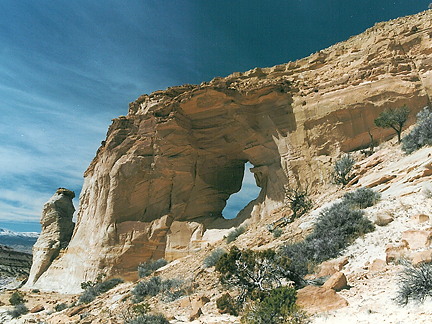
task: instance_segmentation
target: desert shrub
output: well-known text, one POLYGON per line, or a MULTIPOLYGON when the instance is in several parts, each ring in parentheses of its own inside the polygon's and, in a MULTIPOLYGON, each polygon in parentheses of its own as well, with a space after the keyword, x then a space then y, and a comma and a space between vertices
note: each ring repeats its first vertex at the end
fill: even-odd
POLYGON ((351 205, 343 201, 323 210, 316 221, 314 230, 303 241, 293 244, 289 244, 282 247, 280 253, 290 260, 289 269, 293 275, 293 278, 303 278, 307 273, 312 272, 315 266, 324 261, 338 256, 341 250, 345 248, 358 237, 366 233, 373 231, 374 227, 371 221, 364 217, 364 211, 357 209, 352 209, 351 205))
POLYGON ((405 136, 402 140, 402 150, 409 154, 419 149, 424 146, 432 144, 432 114, 426 106, 422 111, 417 114, 417 124, 409 134, 405 136))
POLYGON ((239 308, 240 308, 237 302, 229 293, 225 293, 220 297, 216 300, 216 305, 220 312, 222 313, 226 313, 230 314, 234 316, 238 316, 239 312, 239 308))
POLYGON ((87 304, 93 301, 97 296, 97 294, 94 288, 95 287, 89 287, 81 294, 78 300, 78 304, 87 304))
POLYGON ((79 298, 78 303, 79 304, 86 304, 91 302, 99 295, 106 292, 111 289, 115 287, 117 285, 124 282, 123 279, 119 278, 113 278, 106 281, 95 283, 90 282, 81 283, 81 288, 86 287, 85 291, 83 292, 79 298))
POLYGON ((398 289, 396 298, 394 299, 397 304, 401 306, 406 305, 410 300, 414 301, 418 303, 422 303, 428 297, 432 297, 432 263, 421 263, 415 266, 413 265, 406 265, 404 269, 399 273, 398 278, 398 283, 399 289, 398 289))
POLYGON ((212 253, 204 259, 203 264, 203 268, 208 268, 216 265, 222 255, 227 253, 223 248, 219 248, 215 250, 212 253))
POLYGON ((422 193, 425 198, 428 199, 432 198, 432 187, 428 184, 426 185, 422 188, 422 193))
POLYGON ((292 280, 293 279, 288 268, 289 264, 288 260, 284 257, 279 256, 275 251, 270 249, 261 251, 253 251, 249 249, 241 250, 234 245, 227 254, 222 255, 215 268, 220 274, 219 278, 222 284, 228 287, 234 287, 238 289, 240 293, 236 300, 240 303, 244 302, 247 298, 254 299, 259 298, 275 287, 281 286, 281 280, 286 278, 292 280))
POLYGON ((243 226, 241 226, 229 232, 226 238, 226 243, 228 244, 236 240, 238 236, 239 236, 245 232, 245 227, 243 226))
POLYGON ((124 282, 124 280, 120 278, 113 278, 106 281, 104 281, 95 285, 94 288, 97 294, 98 295, 106 292, 113 288, 119 284, 124 282))
POLYGON ((335 162, 333 173, 333 178, 335 183, 345 185, 349 182, 350 178, 349 175, 354 164, 355 164, 355 160, 352 158, 350 154, 345 155, 335 162))
POLYGON ((8 310, 8 314, 13 318, 17 318, 20 317, 20 316, 28 313, 29 311, 27 307, 22 303, 18 303, 20 304, 16 304, 13 310, 9 311, 8 310))
POLYGON ((153 273, 155 271, 164 266, 168 263, 168 261, 162 258, 154 261, 148 261, 144 263, 140 263, 138 267, 138 274, 140 278, 146 277, 153 273))
POLYGON ((278 238, 283 234, 283 230, 281 228, 277 228, 273 230, 273 236, 274 238, 278 238))
POLYGON ((293 213, 291 220, 292 222, 295 218, 300 217, 309 211, 314 206, 311 200, 308 196, 308 191, 300 188, 295 189, 289 188, 285 192, 285 199, 293 213))
POLYGON ((128 324, 169 324, 169 321, 161 314, 154 315, 150 314, 145 314, 136 317, 126 322, 128 324))
POLYGON ((56 312, 59 312, 69 307, 67 305, 66 303, 59 303, 61 304, 56 304, 54 308, 56 312))
POLYGON ((399 144, 401 141, 401 134, 403 127, 407 120, 410 110, 405 104, 401 107, 396 109, 389 108, 385 110, 380 114, 378 118, 374 119, 374 123, 379 127, 386 128, 391 128, 395 130, 397 134, 399 144))
POLYGON ((17 305, 22 304, 26 301, 24 299, 24 295, 23 293, 19 291, 15 291, 11 296, 9 299, 10 304, 14 306, 17 305))
POLYGON ((377 192, 369 188, 366 188, 363 187, 359 188, 353 192, 349 192, 345 194, 344 194, 343 198, 344 202, 349 204, 352 206, 351 207, 363 209, 369 207, 373 206, 380 198, 381 197, 380 193, 377 192))
POLYGON ((266 324, 270 323, 275 324, 279 324, 290 323, 291 316, 297 308, 295 304, 296 300, 296 289, 282 286, 270 291, 266 297, 264 297, 262 301, 257 301, 246 313, 242 318, 242 323, 255 324, 266 324))
POLYGON ((160 290, 162 294, 162 297, 163 301, 167 302, 171 302, 178 299, 187 294, 186 290, 183 288, 184 282, 183 280, 179 279, 168 279, 163 281, 162 280, 160 290))
POLYGON ((184 282, 179 279, 169 279, 162 281, 160 277, 153 277, 146 281, 141 281, 133 288, 131 292, 134 297, 132 302, 136 303, 140 302, 146 297, 159 295, 157 294, 162 293, 162 299, 167 302, 173 301, 187 294, 186 290, 183 288, 184 282))
POLYGON ((34 293, 38 293, 41 291, 38 289, 32 289, 31 292, 34 293))
POLYGON ((324 210, 319 216, 315 225, 314 231, 308 236, 306 240, 313 248, 315 259, 319 262, 338 256, 339 252, 358 237, 374 230, 374 226, 371 221, 366 218, 362 210, 352 209, 350 205, 343 202, 334 205, 324 210))
POLYGON ((142 281, 137 284, 132 290, 131 292, 134 297, 134 302, 138 302, 142 301, 145 297, 150 296, 155 296, 160 292, 160 288, 162 281, 160 277, 153 277, 146 281, 142 281))

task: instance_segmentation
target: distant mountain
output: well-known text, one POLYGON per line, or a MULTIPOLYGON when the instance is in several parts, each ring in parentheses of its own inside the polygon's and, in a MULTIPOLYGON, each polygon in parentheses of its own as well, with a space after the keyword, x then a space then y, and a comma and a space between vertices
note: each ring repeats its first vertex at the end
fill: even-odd
POLYGON ((16 232, 0 228, 0 244, 10 247, 17 251, 29 253, 32 253, 32 248, 37 239, 39 234, 35 232, 16 232))

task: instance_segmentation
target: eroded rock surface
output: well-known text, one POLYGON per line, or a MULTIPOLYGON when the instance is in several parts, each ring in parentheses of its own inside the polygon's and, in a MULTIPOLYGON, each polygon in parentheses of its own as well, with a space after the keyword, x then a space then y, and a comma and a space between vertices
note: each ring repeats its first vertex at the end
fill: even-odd
POLYGON ((40 235, 33 248, 33 261, 30 273, 29 278, 26 284, 28 288, 33 287, 41 289, 45 289, 43 280, 37 286, 35 283, 51 264, 68 245, 72 235, 74 227, 72 220, 75 209, 71 200, 76 196, 74 192, 67 189, 59 188, 43 207, 41 222, 42 230, 40 235))
POLYGON ((117 274, 127 278, 136 278, 136 265, 150 258, 177 258, 199 250, 205 242, 204 238, 207 231, 235 226, 246 220, 255 222, 282 205, 285 185, 294 186, 300 183, 318 184, 326 182, 334 160, 343 152, 369 146, 371 133, 376 141, 393 136, 392 130, 376 128, 373 121, 385 108, 407 105, 412 111, 408 124, 415 122, 415 112, 430 104, 432 89, 432 17, 430 11, 376 25, 362 34, 298 61, 269 68, 237 73, 199 85, 184 85, 142 96, 130 105, 128 115, 114 120, 94 159, 85 174, 85 181, 80 197, 80 208, 74 236, 64 254, 53 262, 41 278, 49 288, 66 292, 78 291, 81 281, 94 280, 101 271, 109 276, 117 274), (247 160, 252 164, 257 186, 261 188, 260 196, 245 208, 233 222, 222 219, 221 213, 229 196, 241 189, 244 167, 247 160))

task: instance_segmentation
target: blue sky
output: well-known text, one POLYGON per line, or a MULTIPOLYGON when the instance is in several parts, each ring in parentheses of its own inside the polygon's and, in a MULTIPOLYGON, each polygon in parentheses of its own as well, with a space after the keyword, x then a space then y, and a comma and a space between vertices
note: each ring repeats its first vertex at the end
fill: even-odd
MULTIPOLYGON (((173 1, 125 0, 121 1, 1 0, 0 5, 0 112, 0 227, 26 231, 40 231, 39 220, 43 205, 54 193, 57 187, 65 187, 75 191, 78 197, 83 181, 83 175, 105 135, 112 118, 127 114, 128 103, 145 93, 187 83, 199 83, 237 71, 244 71, 257 67, 267 67, 301 58, 365 30, 378 22, 426 10, 430 0, 390 1, 303 0, 291 1, 275 0, 271 1, 239 0, 173 1)), ((248 202, 237 203, 239 209, 248 202)))

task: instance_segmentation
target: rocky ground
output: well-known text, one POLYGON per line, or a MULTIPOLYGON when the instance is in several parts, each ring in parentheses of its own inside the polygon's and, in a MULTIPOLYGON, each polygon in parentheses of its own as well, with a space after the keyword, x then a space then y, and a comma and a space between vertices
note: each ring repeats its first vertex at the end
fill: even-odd
MULTIPOLYGON (((311 300, 305 307, 311 314, 312 323, 426 323, 432 316, 432 301, 428 300, 422 305, 410 303, 405 307, 397 306, 393 299, 398 289, 398 273, 403 267, 397 260, 402 257, 414 261, 431 255, 429 248, 432 231, 431 220, 432 200, 429 189, 432 173, 432 148, 428 147, 406 156, 394 141, 379 146, 374 155, 366 158, 361 153, 353 154, 357 160, 356 171, 360 176, 344 189, 330 184, 314 192, 315 209, 286 227, 281 237, 275 239, 266 226, 289 212, 283 207, 268 218, 252 224, 233 244, 241 248, 263 249, 276 247, 286 242, 301 240, 309 231, 320 210, 335 201, 346 192, 361 186, 369 186, 382 193, 382 199, 374 206, 366 209, 366 216, 377 224, 375 231, 359 238, 341 254, 341 258, 318 269, 330 273, 340 271, 346 276, 348 287, 335 293, 340 307, 336 310, 332 301, 321 300, 319 307, 311 300)), ((176 260, 159 270, 157 274, 163 278, 182 278, 190 288, 190 295, 172 302, 162 302, 158 296, 149 300, 150 308, 154 311, 163 313, 174 323, 190 322, 191 316, 196 315, 191 323, 240 323, 239 318, 219 313, 216 307, 216 300, 224 291, 219 283, 214 268, 203 269, 202 264, 205 257, 218 247, 229 249, 224 240, 214 242, 195 254, 176 260)), ((82 307, 71 307, 58 313, 54 311, 55 304, 64 303, 70 305, 77 301, 79 295, 64 295, 31 291, 26 292, 26 305, 30 309, 38 307, 41 311, 26 315, 17 320, 11 320, 4 312, 10 308, 8 301, 12 291, 7 291, 0 296, 1 312, 0 319, 4 323, 122 323, 131 316, 132 305, 130 292, 136 283, 126 282, 97 298, 94 302, 82 307)))

